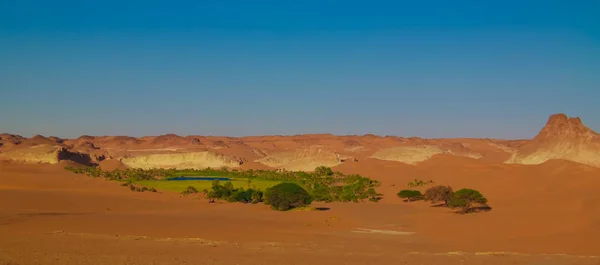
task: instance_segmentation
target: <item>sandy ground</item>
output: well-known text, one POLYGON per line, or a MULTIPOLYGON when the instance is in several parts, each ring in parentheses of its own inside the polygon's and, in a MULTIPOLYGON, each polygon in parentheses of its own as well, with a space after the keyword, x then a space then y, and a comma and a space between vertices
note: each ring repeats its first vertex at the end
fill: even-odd
POLYGON ((209 204, 204 200, 182 197, 175 193, 136 193, 116 183, 74 174, 64 170, 60 165, 36 165, 0 164, 0 264, 600 264, 600 212, 596 211, 600 198, 600 169, 562 161, 554 161, 535 166, 486 164, 472 159, 440 156, 415 166, 394 162, 365 159, 358 163, 343 164, 335 169, 349 173, 359 173, 383 181, 380 190, 386 198, 378 203, 316 204, 328 210, 309 212, 275 212, 262 205, 249 205, 225 203, 209 204), (413 178, 429 179, 458 188, 470 187, 479 189, 489 198, 493 211, 470 215, 457 215, 446 209, 432 207, 426 203, 405 203, 393 195, 413 178))

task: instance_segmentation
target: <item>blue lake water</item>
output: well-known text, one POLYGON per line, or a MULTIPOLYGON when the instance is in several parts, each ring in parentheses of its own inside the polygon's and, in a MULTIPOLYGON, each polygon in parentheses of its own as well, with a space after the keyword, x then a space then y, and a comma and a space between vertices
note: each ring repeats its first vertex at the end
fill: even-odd
POLYGON ((232 179, 225 177, 213 177, 193 176, 179 176, 181 177, 170 178, 166 180, 171 181, 180 181, 193 180, 197 180, 214 181, 212 180, 227 181, 232 179))

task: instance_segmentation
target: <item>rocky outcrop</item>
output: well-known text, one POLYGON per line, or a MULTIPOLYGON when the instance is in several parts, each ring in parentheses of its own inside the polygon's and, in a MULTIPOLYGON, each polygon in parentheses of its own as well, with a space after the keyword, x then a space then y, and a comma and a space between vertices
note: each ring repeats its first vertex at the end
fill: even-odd
POLYGON ((26 163, 41 163, 56 164, 62 161, 72 161, 80 164, 89 166, 94 165, 94 161, 91 159, 89 154, 72 151, 65 147, 54 145, 37 145, 33 146, 22 146, 0 153, 0 159, 26 163))
POLYGON ((258 159, 255 161, 274 168, 280 168, 295 171, 311 171, 320 166, 332 167, 341 164, 343 160, 351 160, 351 158, 332 151, 319 146, 313 146, 308 148, 298 149, 291 151, 272 153, 265 157, 258 159))
POLYGON ((419 145, 417 146, 401 146, 381 149, 374 153, 371 157, 377 159, 381 160, 394 161, 402 162, 408 164, 414 164, 430 159, 434 155, 443 153, 443 151, 440 147, 432 145, 419 145))
POLYGON ((390 161, 396 161, 408 164, 414 164, 431 159, 434 155, 443 154, 464 157, 469 157, 477 160, 483 156, 479 153, 473 151, 460 142, 440 142, 442 143, 431 142, 425 139, 409 139, 408 143, 400 146, 387 148, 383 148, 375 152, 371 157, 376 159, 390 161))
POLYGON ((515 152, 505 163, 522 164, 540 164, 553 159, 562 159, 598 167, 600 167, 600 135, 587 127, 582 122, 580 118, 574 117, 570 118, 563 114, 555 114, 550 117, 545 125, 535 138, 518 146, 515 152))
POLYGON ((209 167, 213 168, 228 167, 233 168, 238 167, 243 163, 240 160, 217 154, 217 153, 205 151, 205 152, 170 153, 168 154, 158 154, 140 155, 129 157, 125 157, 121 158, 121 162, 125 165, 132 168, 140 168, 144 169, 157 168, 194 169, 203 169, 209 167))

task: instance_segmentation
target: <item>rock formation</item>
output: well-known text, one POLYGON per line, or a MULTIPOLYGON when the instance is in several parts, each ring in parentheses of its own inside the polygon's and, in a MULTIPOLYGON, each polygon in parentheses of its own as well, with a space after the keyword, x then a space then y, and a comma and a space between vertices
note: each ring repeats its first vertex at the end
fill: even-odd
POLYGON ((85 164, 101 164, 108 168, 132 167, 137 168, 189 168, 224 167, 235 168, 239 166, 310 171, 319 166, 333 167, 345 163, 352 163, 366 159, 373 159, 402 162, 408 164, 416 164, 439 155, 471 158, 483 163, 498 163, 539 164, 552 159, 562 159, 600 167, 600 135, 583 125, 579 118, 569 118, 563 114, 551 115, 546 125, 533 140, 465 139, 429 139, 414 137, 405 138, 396 136, 356 135, 337 136, 329 134, 314 134, 283 136, 222 137, 216 136, 180 136, 173 134, 135 138, 126 136, 83 136, 73 139, 65 139, 38 135, 28 138, 10 134, 0 134, 0 160, 9 160, 30 163, 57 163, 64 160, 85 164))
POLYGON ((563 114, 555 114, 550 117, 544 127, 535 138, 518 146, 516 151, 505 163, 526 164, 540 164, 553 159, 560 159, 572 161, 593 166, 600 167, 600 134, 593 131, 584 125, 579 118, 575 117, 570 118, 563 114))
POLYGON ((145 169, 156 168, 195 169, 203 169, 209 167, 213 168, 228 167, 238 167, 242 164, 240 160, 217 154, 213 152, 204 151, 206 152, 171 153, 169 154, 155 154, 141 155, 129 157, 125 157, 121 159, 121 162, 128 167, 145 169))
POLYGON ((294 170, 311 171, 315 169, 316 167, 321 166, 333 167, 342 163, 342 159, 347 160, 351 158, 339 154, 330 150, 323 148, 320 146, 312 146, 308 148, 297 149, 292 151, 279 152, 273 153, 265 157, 255 161, 274 168, 282 168, 288 170, 294 170))

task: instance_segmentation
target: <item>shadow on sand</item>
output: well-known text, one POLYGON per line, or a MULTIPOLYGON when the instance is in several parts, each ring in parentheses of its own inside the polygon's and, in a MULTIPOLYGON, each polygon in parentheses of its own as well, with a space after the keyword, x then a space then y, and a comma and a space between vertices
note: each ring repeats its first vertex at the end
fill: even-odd
MULTIPOLYGON (((467 209, 459 209, 458 211, 454 211, 454 213, 463 214, 481 212, 485 212, 493 210, 491 209, 493 208, 488 205, 480 205, 478 206, 474 206, 467 209)), ((439 203, 441 204, 436 204, 429 206, 438 208, 447 207, 451 209, 453 208, 448 207, 447 204, 443 203, 439 203)))
POLYGON ((466 209, 461 209, 457 211, 453 212, 455 213, 458 214, 465 214, 481 212, 487 212, 492 210, 492 207, 491 207, 487 205, 480 205, 482 206, 477 206, 471 207, 465 210, 466 209))
POLYGON ((447 207, 447 204, 445 203, 441 203, 439 204, 434 204, 429 207, 447 207))

